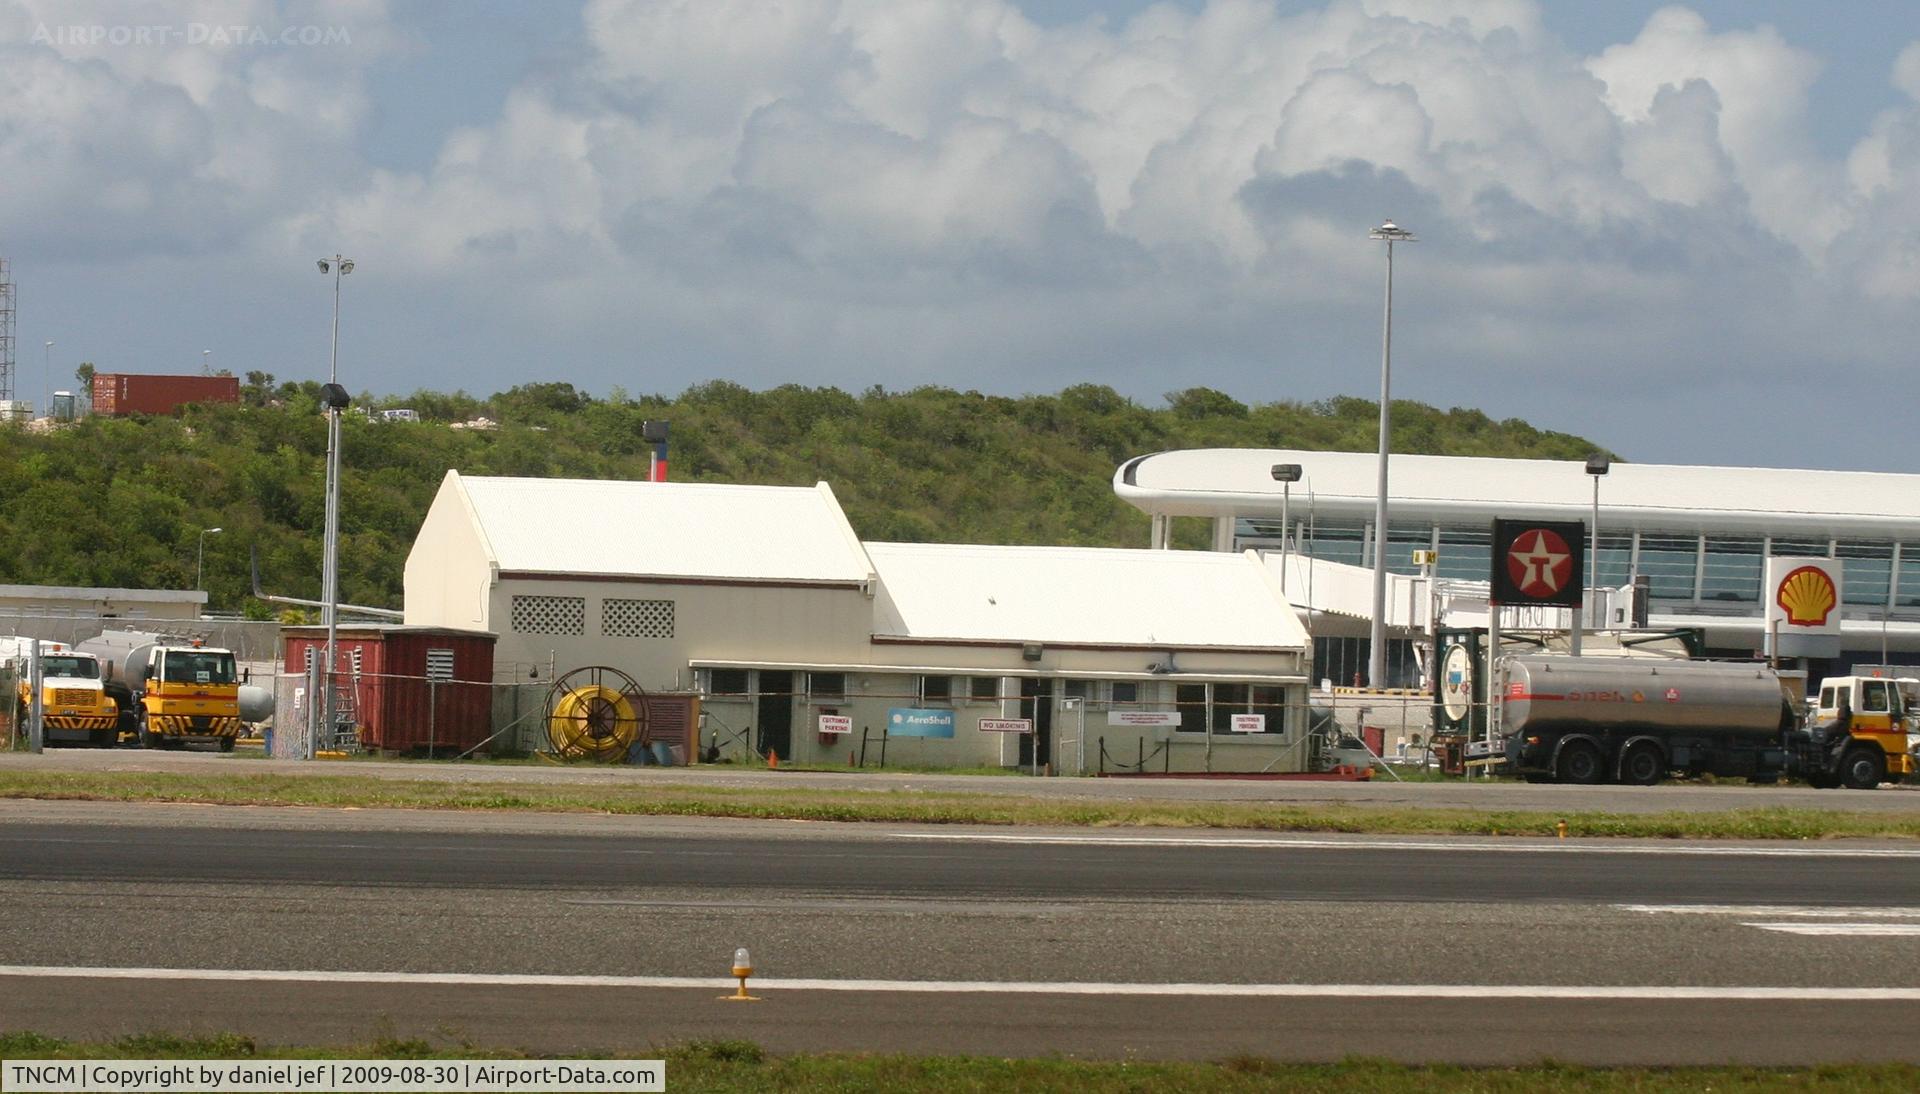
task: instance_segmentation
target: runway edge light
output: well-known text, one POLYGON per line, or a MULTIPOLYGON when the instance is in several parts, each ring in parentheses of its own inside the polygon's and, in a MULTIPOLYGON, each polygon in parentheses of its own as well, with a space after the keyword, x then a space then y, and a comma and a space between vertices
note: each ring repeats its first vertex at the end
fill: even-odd
POLYGON ((747 948, 741 947, 736 949, 733 959, 732 974, 739 982, 735 994, 719 997, 723 1000, 736 1001, 759 1001, 758 997, 747 994, 746 984, 747 978, 752 975, 753 969, 750 955, 747 948))

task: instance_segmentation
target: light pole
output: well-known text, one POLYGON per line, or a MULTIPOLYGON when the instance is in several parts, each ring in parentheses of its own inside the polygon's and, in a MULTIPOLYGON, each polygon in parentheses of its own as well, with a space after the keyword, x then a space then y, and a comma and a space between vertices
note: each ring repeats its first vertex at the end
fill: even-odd
POLYGON ((203 349, 202 353, 203 361, 203 375, 212 375, 210 360, 211 349, 203 349))
POLYGON ((334 277, 332 331, 328 385, 323 388, 322 396, 328 415, 325 522, 323 544, 323 620, 328 631, 322 703, 317 704, 328 732, 332 731, 334 708, 333 672, 337 653, 337 612, 341 413, 349 403, 345 391, 337 381, 337 361, 341 279, 354 270, 354 261, 336 254, 332 259, 317 260, 319 272, 334 277))
MULTIPOLYGON (((1592 513, 1588 570, 1588 590, 1597 589, 1599 574, 1598 536, 1599 532, 1599 494, 1601 478, 1610 472, 1610 458, 1602 453, 1594 453, 1586 460, 1586 472, 1592 477, 1593 487, 1592 513)), ((1597 598, 1590 609, 1590 622, 1593 630, 1599 630, 1602 621, 1597 598)))
POLYGON ((1292 532, 1290 521, 1290 485, 1301 478, 1302 468, 1300 464, 1276 464, 1271 467, 1271 477, 1283 485, 1283 522, 1281 587, 1283 593, 1287 592, 1289 560, 1289 543, 1292 532))
POLYGON ((1390 376, 1393 273, 1393 250, 1395 243, 1409 243, 1418 241, 1412 233, 1389 220, 1369 232, 1369 239, 1386 242, 1385 309, 1383 327, 1383 346, 1379 411, 1377 488, 1374 534, 1372 626, 1370 633, 1369 686, 1384 687, 1386 674, 1386 571, 1388 512, 1388 467, 1390 443, 1390 376))
MULTIPOLYGON (((50 352, 56 343, 52 340, 44 341, 43 361, 43 382, 46 393, 51 391, 50 352)), ((44 404, 45 414, 48 418, 52 418, 51 397, 49 393, 44 404)))
POLYGON ((217 534, 223 531, 222 527, 203 528, 199 534, 199 544, 197 556, 196 575, 196 582, 195 589, 199 592, 203 587, 204 549, 205 537, 209 534, 217 534))

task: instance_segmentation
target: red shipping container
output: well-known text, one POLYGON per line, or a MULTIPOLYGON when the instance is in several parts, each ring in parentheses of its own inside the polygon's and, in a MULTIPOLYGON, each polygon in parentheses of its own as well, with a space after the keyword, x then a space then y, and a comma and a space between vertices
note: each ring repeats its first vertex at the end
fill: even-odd
MULTIPOLYGON (((350 683, 363 746, 372 749, 457 754, 484 742, 491 733, 495 634, 429 627, 355 625, 336 628, 337 671, 344 683, 350 683)), ((304 674, 310 655, 324 660, 327 638, 324 627, 284 628, 286 674, 304 674)))
POLYGON ((239 403, 239 380, 230 376, 174 375, 99 373, 93 376, 91 398, 92 413, 108 416, 122 416, 130 414, 170 414, 181 406, 196 403, 239 403))

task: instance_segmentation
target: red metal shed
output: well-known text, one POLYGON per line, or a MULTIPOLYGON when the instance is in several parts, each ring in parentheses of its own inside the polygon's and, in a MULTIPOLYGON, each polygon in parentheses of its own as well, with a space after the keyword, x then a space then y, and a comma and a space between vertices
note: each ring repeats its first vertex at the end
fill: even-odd
MULTIPOLYGON (((491 734, 494 651, 497 636, 493 633, 429 627, 355 625, 336 628, 337 670, 351 685, 361 740, 366 748, 396 751, 460 752, 478 745, 491 734)), ((327 639, 325 627, 292 627, 283 629, 286 673, 304 674, 311 657, 324 657, 327 639)))

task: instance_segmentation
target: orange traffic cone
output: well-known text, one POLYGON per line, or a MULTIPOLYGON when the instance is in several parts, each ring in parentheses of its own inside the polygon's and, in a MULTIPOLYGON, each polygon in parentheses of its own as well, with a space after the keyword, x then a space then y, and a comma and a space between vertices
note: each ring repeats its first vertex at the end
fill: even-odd
POLYGON ((779 760, 777 751, 770 749, 768 755, 768 765, 769 769, 777 769, 779 765, 779 760))

